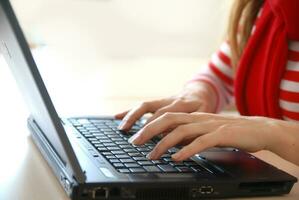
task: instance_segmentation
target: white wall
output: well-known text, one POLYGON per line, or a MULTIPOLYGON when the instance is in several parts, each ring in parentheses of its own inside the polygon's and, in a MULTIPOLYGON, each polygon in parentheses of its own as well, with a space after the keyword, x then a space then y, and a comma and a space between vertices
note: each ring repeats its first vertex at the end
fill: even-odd
POLYGON ((226 29, 226 22, 230 0, 25 0, 12 0, 14 6, 28 37, 36 42, 44 42, 51 46, 56 47, 62 51, 70 51, 74 55, 80 55, 80 52, 89 50, 91 57, 124 58, 132 58, 148 56, 187 57, 199 57, 206 58, 216 49, 223 38, 224 33, 226 29))

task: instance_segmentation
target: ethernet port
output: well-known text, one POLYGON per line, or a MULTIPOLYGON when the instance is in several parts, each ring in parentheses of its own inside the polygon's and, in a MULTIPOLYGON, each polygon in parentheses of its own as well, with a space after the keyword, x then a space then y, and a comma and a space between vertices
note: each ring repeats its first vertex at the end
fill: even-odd
POLYGON ((108 188, 104 187, 97 187, 99 188, 95 188, 92 193, 93 200, 94 199, 100 199, 98 200, 103 199, 107 199, 109 195, 109 191, 108 188))

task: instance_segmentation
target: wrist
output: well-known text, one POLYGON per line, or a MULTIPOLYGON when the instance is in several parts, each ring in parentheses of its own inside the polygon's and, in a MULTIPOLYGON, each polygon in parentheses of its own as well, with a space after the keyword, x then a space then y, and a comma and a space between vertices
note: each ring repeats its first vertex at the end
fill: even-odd
POLYGON ((293 151, 295 150, 294 146, 298 141, 299 137, 298 136, 299 129, 299 125, 296 123, 280 120, 271 120, 271 124, 269 130, 267 134, 268 136, 265 140, 269 142, 266 146, 266 150, 268 150, 288 160, 293 160, 291 156, 297 154, 293 151))
POLYGON ((215 113, 217 109, 219 98, 217 93, 215 89, 209 82, 208 82, 200 80, 196 81, 193 81, 186 84, 183 90, 182 95, 183 96, 192 96, 200 100, 204 101, 204 103, 207 103, 209 108, 209 112, 213 112, 215 113))

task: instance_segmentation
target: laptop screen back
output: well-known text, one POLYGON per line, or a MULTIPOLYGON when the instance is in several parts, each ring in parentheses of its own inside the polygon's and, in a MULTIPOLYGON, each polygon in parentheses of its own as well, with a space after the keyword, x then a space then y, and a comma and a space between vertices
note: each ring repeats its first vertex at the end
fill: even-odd
POLYGON ((65 132, 48 93, 37 67, 23 33, 11 6, 8 0, 0 0, 0 43, 1 51, 7 63, 10 68, 22 94, 29 108, 31 115, 55 150, 58 155, 64 164, 66 170, 77 178, 79 182, 84 181, 84 175, 65 132))

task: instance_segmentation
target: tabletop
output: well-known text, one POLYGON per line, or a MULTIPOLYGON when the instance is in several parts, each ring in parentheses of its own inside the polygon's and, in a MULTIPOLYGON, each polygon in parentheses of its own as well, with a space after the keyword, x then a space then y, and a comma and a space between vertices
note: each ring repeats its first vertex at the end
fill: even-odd
MULTIPOLYGON (((194 59, 188 59, 182 60, 178 59, 172 60, 163 59, 153 60, 148 59, 131 61, 114 61, 102 63, 96 66, 92 66, 88 69, 76 68, 75 64, 70 67, 70 63, 64 63, 66 68, 60 68, 63 63, 57 63, 42 56, 38 56, 40 60, 47 60, 46 64, 52 67, 41 67, 41 71, 49 90, 59 114, 65 115, 80 114, 113 114, 133 106, 137 103, 144 100, 159 98, 163 96, 172 94, 177 91, 194 72, 196 68, 202 61, 194 59), (157 76, 157 74, 167 74, 168 70, 173 70, 172 76, 157 76), (158 87, 162 83, 167 83, 167 87, 158 87), (173 72, 181 75, 179 76, 173 76, 173 72)), ((1 57, 0 62, 0 119, 1 123, 0 156, 1 160, 0 169, 0 200, 67 200, 68 199, 49 167, 34 144, 26 127, 26 118, 28 115, 28 111, 17 88, 8 68, 1 57)), ((282 159, 279 157, 267 151, 262 151, 255 154, 256 156, 293 175, 299 178, 299 167, 282 159)), ((296 183, 289 195, 274 197, 261 197, 253 198, 262 200, 269 199, 278 199, 295 200, 299 199, 299 184, 296 183)), ((78 65, 83 63, 78 60, 78 62, 72 62, 78 65)))

